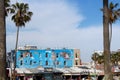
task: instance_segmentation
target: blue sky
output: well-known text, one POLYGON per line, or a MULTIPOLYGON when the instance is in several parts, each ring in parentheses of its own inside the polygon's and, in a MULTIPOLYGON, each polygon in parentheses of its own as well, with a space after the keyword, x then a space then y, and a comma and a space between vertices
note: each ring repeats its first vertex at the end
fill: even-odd
MULTIPOLYGON (((30 45, 37 45, 39 49, 40 48, 49 48, 47 47, 56 48, 64 48, 62 47, 71 48, 76 48, 80 49, 81 58, 83 62, 88 62, 92 60, 90 58, 92 53, 96 50, 102 51, 103 49, 103 32, 102 17, 102 13, 100 10, 102 7, 102 0, 31 0, 16 0, 19 2, 23 2, 28 3, 30 7, 30 11, 31 11, 35 14, 32 16, 32 20, 28 23, 27 22, 26 26, 20 29, 19 42, 19 46, 23 46, 27 44, 30 45)), ((16 28, 14 23, 11 20, 10 16, 8 17, 7 18, 7 50, 9 51, 15 47, 16 32, 16 28)), ((120 42, 119 44, 120 38, 120 26, 119 28, 120 22, 118 21, 112 26, 114 26, 113 31, 113 36, 111 49, 114 50, 116 50, 120 48, 120 42)), ((116 2, 120 2, 120 0, 110 0, 116 2)), ((12 2, 10 3, 15 3, 15 0, 11 0, 12 2)))

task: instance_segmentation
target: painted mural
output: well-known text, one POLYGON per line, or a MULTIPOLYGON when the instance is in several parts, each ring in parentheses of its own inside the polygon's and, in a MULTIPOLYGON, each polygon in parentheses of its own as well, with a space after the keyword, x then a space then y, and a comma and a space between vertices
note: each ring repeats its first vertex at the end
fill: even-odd
POLYGON ((74 57, 73 49, 53 49, 55 50, 51 49, 47 50, 48 49, 39 49, 41 50, 37 49, 39 50, 18 50, 16 58, 17 61, 15 62, 17 62, 16 67, 21 68, 23 67, 28 68, 44 67, 49 67, 47 68, 56 67, 62 68, 65 67, 72 67, 73 65, 73 55, 74 57))

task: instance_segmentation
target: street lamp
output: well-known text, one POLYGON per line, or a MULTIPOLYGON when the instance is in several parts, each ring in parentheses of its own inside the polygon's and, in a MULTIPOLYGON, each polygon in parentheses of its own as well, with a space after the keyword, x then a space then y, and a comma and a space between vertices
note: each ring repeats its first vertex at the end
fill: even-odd
POLYGON ((95 52, 94 59, 95 59, 94 62, 94 68, 95 80, 97 80, 96 71, 96 63, 97 57, 96 59, 96 54, 95 52))
POLYGON ((11 78, 9 79, 13 80, 11 79, 15 80, 15 73, 16 61, 16 51, 15 50, 11 50, 11 78), (13 65, 12 66, 12 64, 13 64, 13 65))

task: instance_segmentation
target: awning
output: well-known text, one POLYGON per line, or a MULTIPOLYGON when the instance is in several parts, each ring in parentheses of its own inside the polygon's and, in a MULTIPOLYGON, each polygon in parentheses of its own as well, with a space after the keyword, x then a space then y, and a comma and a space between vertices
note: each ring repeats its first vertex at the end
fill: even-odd
POLYGON ((63 73, 63 75, 80 75, 80 72, 77 70, 73 68, 57 68, 55 69, 63 73))
POLYGON ((35 74, 39 73, 44 72, 44 68, 35 68, 31 69, 25 68, 17 68, 15 69, 18 75, 19 74, 35 74))
POLYGON ((103 74, 103 71, 99 70, 89 69, 84 69, 76 67, 66 68, 57 68, 47 69, 47 72, 46 69, 42 68, 43 67, 39 67, 37 68, 31 68, 33 69, 29 68, 30 69, 26 68, 17 68, 15 69, 17 74, 27 75, 28 73, 28 75, 31 74, 29 75, 34 74, 38 74, 51 73, 59 73, 65 75, 92 75, 96 74, 100 75, 103 74))

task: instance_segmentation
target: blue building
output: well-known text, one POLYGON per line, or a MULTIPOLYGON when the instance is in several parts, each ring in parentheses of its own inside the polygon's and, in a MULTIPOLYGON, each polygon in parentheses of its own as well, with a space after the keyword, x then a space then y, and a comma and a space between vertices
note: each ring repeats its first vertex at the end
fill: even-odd
POLYGON ((16 54, 16 68, 35 68, 39 67, 50 68, 61 68, 72 67, 74 64, 74 50, 72 49, 26 49, 22 50, 18 50, 16 54))
POLYGON ((27 78, 36 78, 36 80, 39 79, 37 80, 44 78, 47 80, 61 80, 63 78, 72 77, 70 76, 71 72, 70 70, 67 70, 73 67, 80 66, 80 50, 78 49, 65 49, 67 48, 59 49, 49 49, 51 48, 43 49, 37 49, 37 47, 35 46, 26 46, 23 48, 19 48, 16 53, 16 55, 13 54, 16 52, 12 51, 11 52, 11 59, 14 59, 10 61, 13 63, 17 63, 15 64, 16 68, 17 76, 20 78, 24 79, 27 78), (67 73, 63 71, 65 71, 66 69, 67 73))

